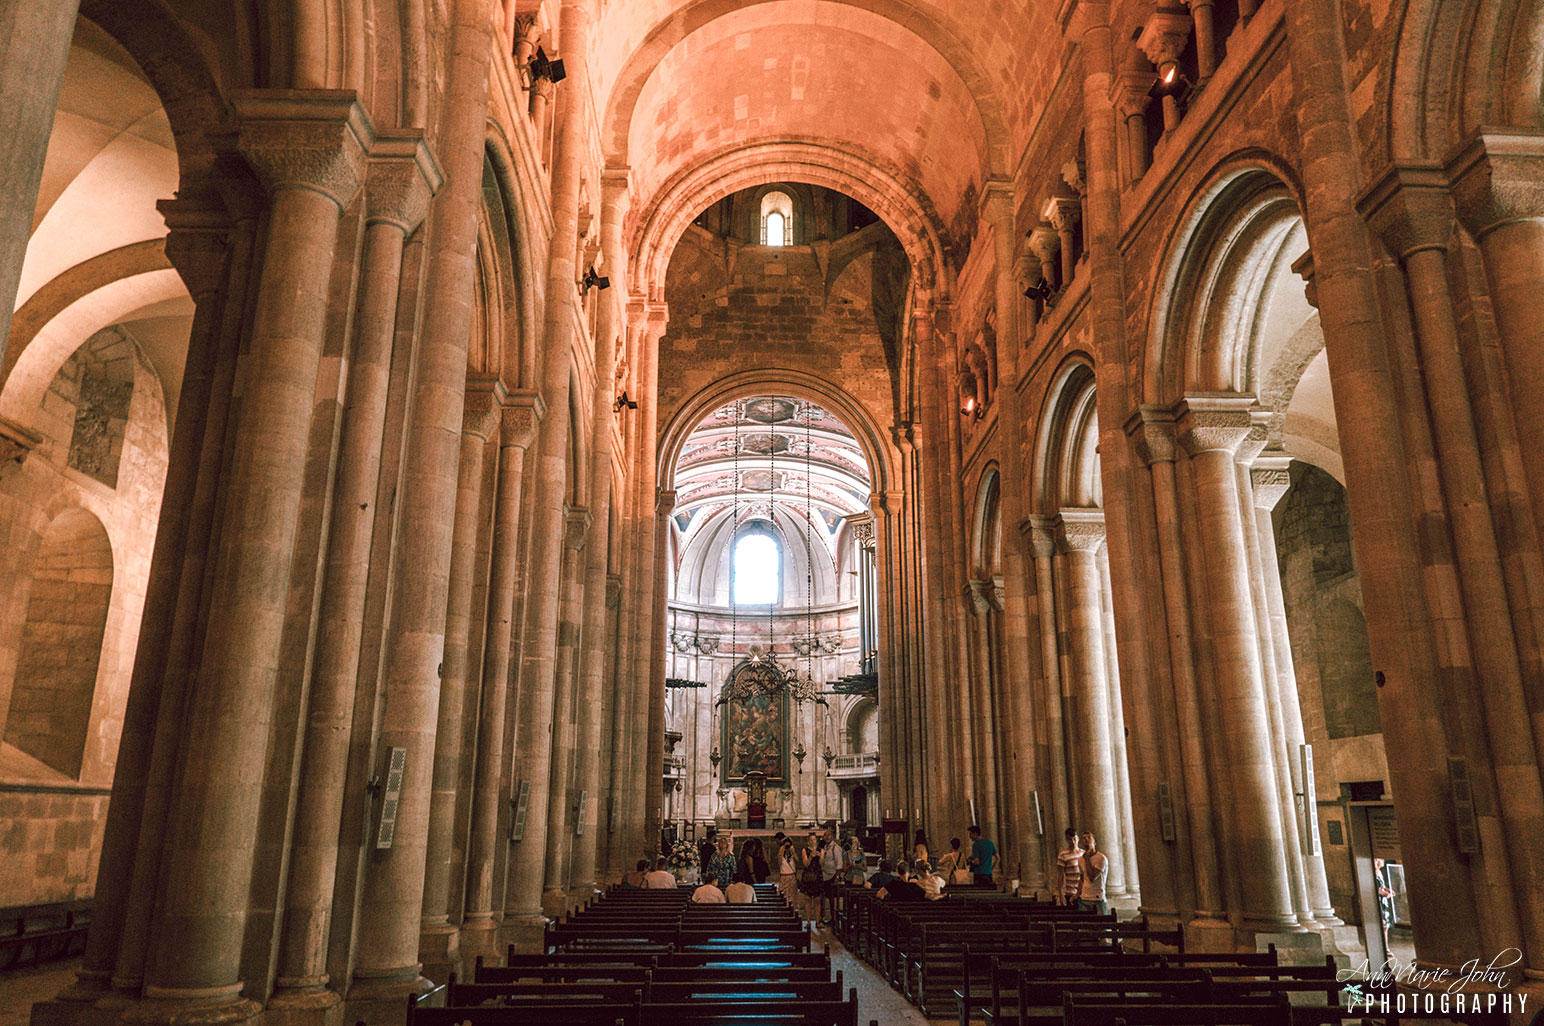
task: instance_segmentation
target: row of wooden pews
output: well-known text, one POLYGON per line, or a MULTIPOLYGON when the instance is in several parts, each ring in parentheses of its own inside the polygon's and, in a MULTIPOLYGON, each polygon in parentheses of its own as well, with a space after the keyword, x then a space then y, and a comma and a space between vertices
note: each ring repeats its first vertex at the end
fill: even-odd
POLYGON ((954 893, 930 902, 887 902, 863 888, 842 888, 835 902, 835 930, 851 951, 868 961, 928 1017, 957 1016, 960 1026, 981 1022, 989 1026, 1337 1026, 1344 1019, 1361 1018, 1343 1006, 1333 958, 1308 966, 1281 966, 1274 947, 1263 953, 1185 953, 1181 931, 1154 929, 1144 920, 1121 922, 1114 917, 1002 894, 954 893))
POLYGON ((757 903, 746 905, 698 905, 690 902, 691 889, 632 890, 617 888, 547 929, 543 953, 521 955, 510 949, 506 965, 494 967, 477 962, 471 983, 456 980, 410 1002, 408 1026, 525 1026, 530 1023, 561 1022, 568 1026, 859 1026, 856 989, 844 993, 841 971, 833 973, 829 951, 812 952, 809 931, 773 886, 757 886, 757 903))

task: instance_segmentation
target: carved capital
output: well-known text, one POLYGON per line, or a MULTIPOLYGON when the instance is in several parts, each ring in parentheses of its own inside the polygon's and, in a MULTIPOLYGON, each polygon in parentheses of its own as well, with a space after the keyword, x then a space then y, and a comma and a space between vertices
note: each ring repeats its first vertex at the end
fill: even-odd
POLYGON ((1060 516, 1058 541, 1066 551, 1080 551, 1095 552, 1104 544, 1106 533, 1103 512, 1096 510, 1063 510, 1060 516))
POLYGON ((477 436, 485 442, 490 439, 499 426, 501 401, 504 395, 502 384, 496 379, 472 379, 467 381, 461 434, 477 436))
POLYGON ((238 120, 237 148, 270 193, 290 189, 306 189, 328 195, 341 209, 350 203, 362 185, 367 154, 375 139, 375 130, 352 90, 248 90, 235 93, 234 106, 238 120))
POLYGON ((678 493, 674 490, 661 490, 657 493, 656 506, 656 515, 661 516, 669 516, 675 508, 678 493))
POLYGON ((1248 407, 1253 403, 1248 397, 1231 397, 1188 397, 1183 405, 1183 410, 1178 419, 1179 441, 1186 453, 1192 457, 1205 452, 1223 451, 1231 456, 1236 453, 1254 426, 1248 407))
POLYGON ((1061 170, 1062 179, 1077 195, 1082 196, 1087 192, 1084 163, 1080 160, 1074 159, 1064 163, 1061 170))
POLYGON ((988 596, 995 610, 1000 612, 1005 610, 1005 586, 1003 577, 995 576, 991 582, 991 587, 988 596))
POLYGON ((367 222, 381 222, 398 226, 405 234, 411 234, 422 222, 427 213, 430 199, 444 181, 442 171, 423 138, 421 129, 387 129, 380 133, 370 151, 365 180, 367 222))
POLYGON ((0 418, 0 473, 13 464, 20 464, 33 452, 42 441, 42 436, 7 419, 0 418))
POLYGON ((535 439, 538 427, 546 412, 545 404, 540 394, 532 390, 520 390, 504 396, 500 441, 502 447, 529 450, 535 439))
POLYGON ((1188 44, 1193 25, 1193 17, 1182 7, 1160 6, 1148 19, 1137 41, 1137 45, 1153 65, 1161 70, 1177 61, 1188 44))
POLYGON ((1127 430, 1134 440, 1138 456, 1149 466, 1162 462, 1173 462, 1176 457, 1176 426, 1173 411, 1144 405, 1127 423, 1127 430))
POLYGON ((1053 196, 1047 202, 1043 210, 1043 217, 1058 234, 1073 230, 1081 219, 1081 203, 1074 197, 1053 196))
POLYGON ((1265 418, 1269 416, 1263 410, 1251 412, 1252 422, 1251 426, 1235 453, 1236 460, 1249 466, 1268 444, 1268 434, 1265 418))
POLYGON ((579 507, 571 507, 565 510, 563 542, 565 548, 577 551, 584 548, 591 523, 591 516, 587 508, 579 507))
POLYGON ((156 204, 169 229, 165 242, 165 254, 193 296, 210 295, 219 291, 226 281, 225 255, 229 242, 231 220, 224 204, 205 202, 180 196, 173 199, 163 199, 156 204))
POLYGON ((988 595, 992 588, 991 582, 973 580, 966 583, 964 591, 971 604, 972 613, 979 617, 987 615, 993 608, 988 595))
POLYGON ((619 608, 623 585, 622 575, 617 574, 607 574, 605 604, 608 609, 615 609, 619 608))
POLYGON ((1289 467, 1292 458, 1284 455, 1262 455, 1255 460, 1250 470, 1254 506, 1258 509, 1273 510, 1290 487, 1291 483, 1289 467))
POLYGON ((1042 267, 1054 265, 1059 251, 1060 237, 1055 227, 1050 224, 1042 224, 1033 229, 1029 234, 1029 246, 1041 263, 1042 267))
POLYGON ((1423 249, 1446 249, 1451 235, 1454 208, 1445 173, 1440 165, 1433 162, 1395 162, 1357 199, 1358 210, 1392 254, 1402 260, 1423 249))
POLYGON ((1146 70, 1126 70, 1115 76, 1110 97, 1122 117, 1128 119, 1144 115, 1151 101, 1152 89, 1157 80, 1156 74, 1146 70))
POLYGON ((1507 224, 1544 217, 1544 133, 1519 130, 1481 128, 1448 159, 1446 168, 1459 218, 1477 239, 1507 224))
POLYGON ((1318 308, 1318 302, 1315 281, 1315 268, 1311 250, 1305 252, 1290 265, 1292 271, 1305 281, 1305 297, 1308 303, 1316 309, 1318 308))
POLYGON ((1035 515, 1027 519, 1021 527, 1021 531, 1029 536, 1033 556, 1038 559, 1052 558, 1057 553, 1057 535, 1060 517, 1035 515))

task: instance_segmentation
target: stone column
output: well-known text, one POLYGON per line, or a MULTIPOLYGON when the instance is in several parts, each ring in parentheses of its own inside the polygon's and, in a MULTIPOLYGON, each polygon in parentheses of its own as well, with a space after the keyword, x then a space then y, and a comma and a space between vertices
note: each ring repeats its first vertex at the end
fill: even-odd
POLYGON ((488 443, 497 429, 504 388, 497 380, 468 381, 462 425, 447 594, 444 658, 441 665, 426 849, 426 864, 419 949, 425 975, 439 983, 460 969, 459 926, 451 917, 457 794, 460 785, 465 707, 471 674, 470 632, 479 525, 484 511, 482 488, 487 469, 488 443))
POLYGON ((608 639, 608 588, 614 440, 614 382, 619 335, 624 327, 620 298, 624 293, 626 250, 621 235, 626 212, 629 182, 626 170, 608 169, 602 178, 601 241, 605 269, 612 285, 599 295, 592 416, 590 507, 594 519, 588 544, 585 571, 582 643, 577 678, 579 693, 579 721, 575 787, 581 797, 583 818, 576 823, 569 894, 576 900, 587 900, 597 883, 597 862, 599 811, 602 800, 601 754, 604 716, 614 707, 615 692, 608 694, 605 685, 606 647, 608 639))
POLYGON ((991 697, 1002 685, 995 678, 988 621, 991 613, 990 592, 994 589, 991 581, 966 581, 965 590, 971 644, 968 681, 974 696, 974 714, 971 726, 972 745, 976 752, 979 781, 976 791, 979 823, 985 836, 1006 847, 998 805, 998 769, 996 761, 996 737, 1000 722, 994 714, 991 697))
POLYGON ((1058 197, 1047 200, 1043 214, 1057 234, 1060 259, 1060 271, 1063 288, 1070 284, 1075 274, 1077 249, 1076 242, 1076 230, 1082 215, 1082 204, 1074 197, 1058 197))
POLYGON ((545 316, 543 389, 550 416, 539 437, 535 479, 536 495, 525 610, 526 626, 522 643, 516 786, 530 785, 523 839, 510 852, 512 925, 506 916, 505 930, 527 931, 540 926, 553 739, 563 534, 570 433, 570 384, 575 330, 579 322, 576 282, 580 167, 586 149, 584 144, 589 17, 583 4, 565 2, 560 16, 568 85, 560 94, 560 120, 553 171, 552 204, 555 230, 550 244, 545 316))
MULTIPOLYGON (((1192 650, 1193 631, 1183 555, 1185 550, 1175 477, 1175 427, 1172 414, 1146 407, 1140 411, 1138 454, 1148 466, 1151 479, 1161 576, 1162 601, 1169 639, 1171 694, 1163 697, 1174 707, 1179 737, 1179 760, 1183 779, 1176 805, 1176 826, 1186 827, 1194 890, 1193 916, 1185 925, 1187 936, 1231 930, 1226 922, 1215 835, 1212 784, 1208 774, 1200 691, 1192 650)), ((1198 948, 1206 951, 1219 945, 1203 941, 1198 948)))
POLYGON ((1066 735, 1060 662, 1061 658, 1054 583, 1054 559, 1056 552, 1055 523, 1053 519, 1035 516, 1024 523, 1031 540, 1036 583, 1036 614, 1040 632, 1041 666, 1043 685, 1043 708, 1046 761, 1048 768, 1045 820, 1049 848, 1072 821, 1067 775, 1066 735))
POLYGON ((582 624, 582 605, 584 581, 582 554, 585 550, 592 521, 588 508, 569 508, 564 515, 562 571, 562 595, 558 633, 559 646, 552 730, 553 736, 544 883, 542 901, 543 911, 554 918, 567 912, 569 874, 575 794, 573 789, 577 709, 576 674, 582 624))
MULTIPOLYGON (((1301 832, 1291 768, 1295 752, 1288 747, 1281 695, 1283 684, 1278 665, 1278 649, 1274 642, 1261 552, 1262 540, 1258 538, 1250 468, 1266 443, 1265 412, 1257 411, 1252 415, 1255 424, 1235 455, 1235 471, 1240 505, 1239 516, 1244 537, 1266 703, 1265 707, 1273 741, 1274 767, 1284 842, 1282 850, 1295 912, 1301 925, 1310 929, 1317 927, 1308 901, 1301 832)), ((1273 530, 1268 543, 1274 545, 1273 530)))
POLYGON ((79 0, 15 0, 0 5, 0 137, 8 140, 0 159, 0 224, 7 227, 0 235, 0 359, 4 358, 5 346, 33 221, 44 164, 77 17, 79 0))
POLYGON ((389 597, 388 649, 383 664, 375 772, 385 779, 384 759, 390 748, 405 748, 406 755, 392 848, 367 851, 359 900, 353 976, 344 1018, 371 1021, 398 1014, 408 993, 421 987, 419 947, 435 744, 444 653, 457 474, 474 295, 477 224, 482 201, 483 131, 495 26, 483 2, 455 5, 448 86, 440 135, 446 185, 435 201, 433 231, 424 288, 424 314, 416 351, 411 419, 405 437, 394 579, 389 597))
POLYGON ((74 1020, 96 1002, 114 1003, 107 990, 116 975, 124 994, 137 994, 142 978, 148 911, 133 919, 135 890, 144 891, 141 908, 151 908, 175 764, 175 737, 181 734, 190 647, 204 602, 205 566, 215 528, 215 502, 255 235, 255 219, 249 215, 234 222, 220 206, 183 200, 162 202, 170 230, 166 251, 197 304, 177 421, 173 428, 170 455, 133 672, 119 744, 96 881, 92 919, 82 967, 53 1004, 37 1006, 33 1013, 40 1024, 74 1020))
POLYGON ((1422 553, 1427 547, 1408 511, 1418 508, 1403 439, 1388 428, 1400 422, 1378 283, 1369 270, 1373 263, 1367 226, 1352 215, 1362 167, 1345 70, 1344 40, 1336 23, 1340 8, 1330 0, 1300 0, 1283 8, 1296 114, 1304 141, 1304 221, 1313 255, 1314 281, 1334 389, 1335 410, 1373 663, 1384 676, 1378 702, 1385 735, 1401 741, 1387 752, 1392 785, 1398 801, 1417 952, 1422 960, 1457 966, 1487 945, 1490 916, 1476 915, 1476 872, 1451 842, 1450 785, 1442 757, 1452 751, 1437 702, 1445 682, 1439 668, 1431 609, 1424 599, 1422 553))
MULTIPOLYGON (((1065 632, 1067 647, 1067 688, 1073 698, 1073 770, 1077 778, 1077 805, 1072 826, 1094 832, 1097 843, 1118 852, 1120 833, 1110 731, 1110 693, 1106 669, 1099 552, 1105 541, 1105 525, 1098 511, 1063 510, 1058 539, 1065 556, 1066 577, 1063 585, 1068 617, 1065 632)), ((1111 859, 1111 884, 1115 883, 1117 867, 1111 859)), ((1123 889, 1112 891, 1112 896, 1123 896, 1123 889)))
POLYGON ((1198 70, 1197 88, 1202 87, 1215 73, 1218 61, 1214 24, 1214 0, 1186 0, 1193 18, 1198 70))
MULTIPOLYGON (((1447 252, 1453 210, 1439 170, 1425 165, 1397 165, 1363 198, 1363 212, 1403 263, 1414 323, 1414 340, 1424 381, 1440 485, 1449 517, 1458 581, 1476 676, 1474 695, 1484 710, 1488 752, 1500 790, 1497 812, 1506 827, 1513 883, 1522 894, 1544 894, 1544 862, 1523 853, 1544 850, 1544 792, 1541 787, 1538 752, 1544 745, 1544 719, 1531 714, 1516 624, 1531 635, 1528 595, 1508 591, 1467 380, 1460 351, 1461 339, 1448 287, 1447 252)), ((1518 911, 1530 968, 1544 971, 1544 904, 1524 901, 1518 911)), ((1494 289, 1517 269, 1509 265, 1492 279, 1491 298, 1500 323, 1506 306, 1514 328, 1518 327, 1515 295, 1500 299, 1494 289)), ((1504 236, 1511 228, 1485 230, 1480 246, 1489 264, 1509 244, 1504 236)), ((1510 371, 1514 360, 1544 370, 1544 362, 1506 338, 1503 331, 1502 348, 1510 371)), ((1473 214, 1486 194, 1469 165, 1464 195, 1473 214)), ((1529 379, 1513 376, 1509 383, 1515 405, 1529 379)), ((1544 240, 1544 231, 1518 231, 1511 242, 1544 240)), ((1523 164, 1530 176, 1544 173, 1544 158, 1523 164)), ((1544 200, 1544 185, 1534 177, 1527 180, 1544 200)), ((1532 446, 1523 446, 1524 464, 1532 458, 1532 446)), ((1518 169, 1500 160, 1502 175, 1518 169)), ((1526 433, 1529 424, 1519 416, 1517 426, 1526 433)), ((1544 273, 1544 261, 1535 260, 1534 269, 1544 273)), ((1519 367, 1515 374, 1540 373, 1519 367)), ((1536 150, 1544 157, 1544 142, 1536 150)), ((1527 320, 1523 330, 1535 330, 1527 320)))
POLYGON ((357 331, 351 359, 318 624, 316 663, 310 690, 287 885, 277 986, 269 1009, 326 1009, 338 1003, 337 993, 327 987, 326 960, 339 852, 339 827, 351 737, 372 540, 404 244, 426 215, 430 195, 442 182, 441 174, 420 133, 382 132, 372 148, 365 181, 366 224, 358 300, 357 331))
POLYGON ((1132 186, 1141 180, 1150 165, 1147 143, 1146 113, 1156 76, 1149 72, 1125 71, 1116 80, 1114 100, 1124 130, 1128 160, 1126 183, 1132 186))
POLYGON ((1100 843, 1111 860, 1107 885, 1112 896, 1134 896, 1138 894, 1138 871, 1127 752, 1126 731, 1117 654, 1117 639, 1113 606, 1113 591, 1106 545, 1097 552, 1101 589, 1101 605, 1106 671, 1109 695, 1111 754, 1115 783, 1115 800, 1120 836, 1100 843))
POLYGON ((1197 535, 1202 555, 1211 641, 1220 701, 1219 717, 1224 736, 1217 739, 1230 771, 1229 806, 1222 810, 1227 839, 1234 850, 1243 902, 1239 926, 1243 931, 1276 932, 1297 928, 1281 847, 1285 842, 1280 816, 1260 656, 1249 587, 1248 564, 1239 506, 1233 455, 1252 427, 1247 408, 1252 401, 1246 397, 1236 400, 1191 398, 1180 421, 1180 441, 1191 460, 1198 516, 1197 535))
POLYGON ((496 937, 494 870, 500 838, 498 827, 500 810, 506 797, 503 788, 504 725, 508 701, 513 617, 520 531, 520 515, 525 458, 546 409, 538 393, 527 391, 506 396, 500 422, 500 449, 490 574, 487 634, 483 658, 483 685, 479 703, 478 736, 468 852, 467 893, 459 947, 464 961, 480 956, 492 964, 500 955, 496 937))
MULTIPOLYGON (((1282 590, 1272 512, 1290 486, 1289 456, 1266 455, 1256 459, 1251 470, 1252 492, 1271 641, 1275 649, 1280 704, 1293 793, 1301 795, 1304 810, 1316 816, 1316 795, 1306 791, 1298 754, 1305 740, 1301 709, 1282 590)), ((1317 926, 1333 928, 1343 925, 1330 902, 1322 852, 1318 855, 1303 855, 1309 911, 1317 926)))
POLYGON ((653 614, 650 618, 649 643, 645 650, 649 655, 648 672, 641 682, 647 689, 647 717, 642 772, 645 802, 644 842, 649 850, 658 849, 662 822, 663 792, 662 778, 664 751, 665 709, 664 677, 665 635, 663 628, 667 615, 668 561, 669 556, 668 533, 677 494, 674 490, 660 490, 656 504, 652 550, 652 573, 649 578, 653 614))
POLYGON ((225 508, 221 555, 209 604, 200 685, 193 691, 183 741, 184 768, 171 808, 159 912, 140 1013, 146 1021, 172 1021, 193 1008, 219 1007, 232 1021, 257 1013, 256 1004, 241 997, 240 959, 292 559, 304 484, 304 469, 328 306, 327 291, 341 212, 359 190, 373 129, 351 93, 273 91, 238 95, 239 147, 272 193, 267 241, 248 358, 254 365, 243 396, 225 508))

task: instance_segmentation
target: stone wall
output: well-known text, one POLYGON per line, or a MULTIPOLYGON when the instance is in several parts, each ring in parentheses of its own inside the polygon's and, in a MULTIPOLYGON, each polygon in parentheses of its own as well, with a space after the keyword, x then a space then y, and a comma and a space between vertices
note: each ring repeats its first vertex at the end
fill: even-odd
POLYGON ((45 792, 0 785, 0 862, 7 868, 0 876, 0 908, 88 897, 93 892, 108 800, 104 789, 76 792, 45 792))

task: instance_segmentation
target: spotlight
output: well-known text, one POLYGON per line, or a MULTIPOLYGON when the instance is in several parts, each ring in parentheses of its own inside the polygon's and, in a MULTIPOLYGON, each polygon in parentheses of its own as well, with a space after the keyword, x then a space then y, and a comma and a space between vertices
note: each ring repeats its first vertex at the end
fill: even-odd
POLYGON ((566 76, 564 63, 561 59, 555 60, 549 59, 542 48, 538 47, 536 53, 531 59, 529 67, 533 79, 548 79, 554 84, 561 82, 566 76))
POLYGON ((616 399, 613 406, 614 412, 619 413, 624 409, 635 410, 638 408, 638 402, 630 398, 627 392, 623 391, 616 399))
POLYGON ((603 290, 610 288, 609 277, 597 275, 592 265, 585 273, 584 277, 579 284, 582 293, 586 295, 591 287, 603 290))
POLYGON ((1023 293, 1025 297, 1037 300, 1048 305, 1055 291, 1043 276, 1039 281, 1027 287, 1023 293))
POLYGON ((1184 74, 1179 71, 1178 65, 1172 65, 1155 80, 1149 92, 1149 96, 1156 98, 1170 96, 1181 98, 1189 91, 1193 84, 1184 74))
POLYGON ((974 396, 969 396, 962 406, 960 411, 962 415, 969 417, 977 414, 977 403, 974 396))

